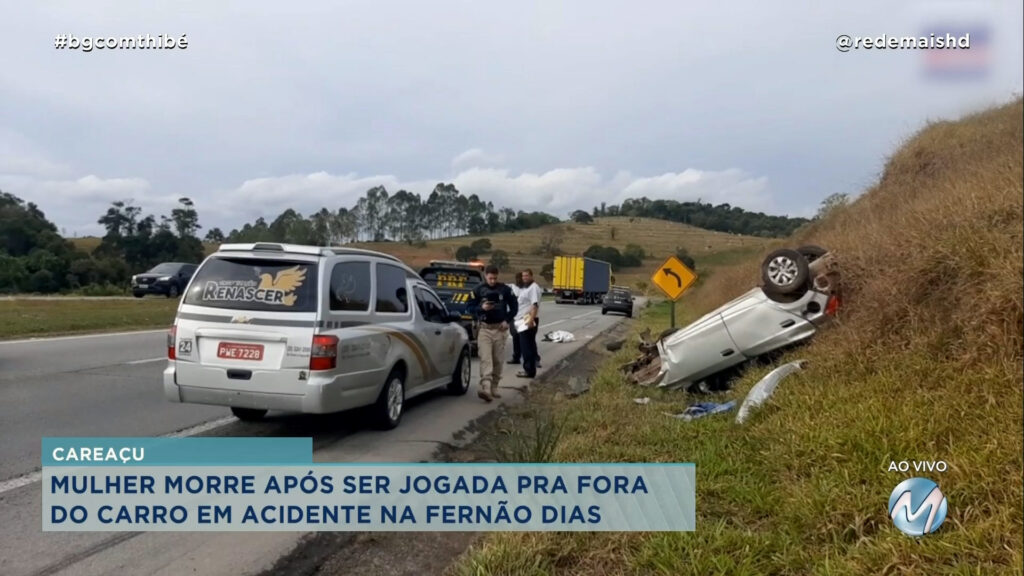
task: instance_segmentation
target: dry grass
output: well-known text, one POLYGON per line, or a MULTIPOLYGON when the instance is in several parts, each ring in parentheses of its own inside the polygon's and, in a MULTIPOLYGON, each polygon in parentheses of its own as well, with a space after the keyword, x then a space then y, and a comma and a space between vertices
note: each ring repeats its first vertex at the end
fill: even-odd
MULTIPOLYGON (((532 268, 536 274, 553 259, 535 253, 545 235, 557 234, 562 238, 561 251, 567 255, 581 255, 590 245, 612 246, 622 251, 627 244, 638 244, 646 250, 647 256, 642 267, 612 270, 618 284, 636 286, 638 282, 647 282, 655 269, 679 247, 685 247, 695 259, 698 272, 760 251, 770 241, 760 238, 717 232, 663 220, 644 218, 610 217, 595 219, 593 224, 562 223, 538 229, 482 236, 491 239, 493 250, 503 250, 508 253, 511 269, 532 268)), ((453 259, 458 247, 470 244, 479 237, 456 237, 428 242, 424 248, 397 243, 362 243, 357 246, 388 252, 399 257, 415 268, 428 264, 431 259, 453 259)))
MULTIPOLYGON (((787 379, 766 406, 742 427, 727 416, 684 423, 661 415, 693 400, 680 393, 631 389, 609 366, 594 383, 590 394, 568 405, 562 415, 567 425, 556 455, 567 461, 687 461, 697 463, 698 527, 694 533, 493 535, 465 556, 455 572, 471 574, 1020 574, 1022 566, 1024 446, 1024 378, 1021 373, 1024 276, 1022 261, 1024 107, 1021 101, 956 122, 937 123, 923 130, 892 156, 879 183, 854 203, 786 243, 818 243, 839 253, 844 270, 845 290, 841 323, 783 359, 810 358, 808 369, 787 379), (916 541, 895 530, 885 508, 891 488, 910 474, 887 471, 891 460, 944 460, 950 470, 926 474, 938 481, 949 501, 949 517, 937 533, 916 541), (640 408, 629 401, 635 395, 652 395, 652 404, 640 408)), ((682 301, 680 321, 684 323, 746 289, 758 274, 758 258, 716 273, 682 301)), ((744 376, 727 398, 741 398, 769 368, 757 368, 744 376)), ((667 307, 654 306, 641 321, 659 330, 667 325, 667 307)))

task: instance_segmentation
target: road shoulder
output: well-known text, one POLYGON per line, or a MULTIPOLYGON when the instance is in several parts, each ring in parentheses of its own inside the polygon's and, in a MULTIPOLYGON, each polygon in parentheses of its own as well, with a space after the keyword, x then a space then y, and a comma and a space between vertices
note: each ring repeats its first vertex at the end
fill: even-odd
MULTIPOLYGON (((262 576, 284 573, 303 576, 337 576, 351 574, 366 576, 418 576, 449 573, 456 561, 485 533, 471 532, 379 532, 375 533, 318 533, 305 538, 293 552, 279 561, 262 576)), ((618 323, 541 374, 529 388, 521 391, 521 400, 507 403, 473 421, 455 437, 458 443, 440 446, 432 460, 440 462, 490 462, 507 460, 517 455, 531 440, 530 436, 535 430, 535 416, 552 402, 561 402, 574 395, 610 354, 605 349, 605 343, 626 337, 635 324, 627 321, 618 323)))

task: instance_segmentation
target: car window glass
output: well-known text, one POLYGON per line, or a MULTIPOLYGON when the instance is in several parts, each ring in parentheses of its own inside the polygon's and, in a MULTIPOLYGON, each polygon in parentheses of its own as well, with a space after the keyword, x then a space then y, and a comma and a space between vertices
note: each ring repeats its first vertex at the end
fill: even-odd
POLYGON ((370 264, 366 262, 340 262, 335 265, 332 271, 330 293, 330 310, 335 311, 348 311, 365 312, 369 310, 370 300, 370 264))
POLYGON ((405 271, 398 267, 377 263, 376 268, 376 311, 383 313, 407 313, 409 309, 408 295, 406 284, 407 276, 405 271))
POLYGON ((309 262, 273 260, 267 259, 214 257, 210 259, 198 270, 185 297, 185 304, 228 309, 259 311, 307 312, 316 311, 317 285, 317 267, 309 262))
POLYGON ((428 312, 424 292, 420 287, 416 287, 414 291, 415 293, 417 306, 419 310, 422 317, 426 320, 428 312))
POLYGON ((447 310, 441 302, 436 296, 429 292, 424 291, 423 294, 425 302, 426 312, 424 315, 428 321, 438 323, 444 323, 447 315, 447 310))
POLYGON ((163 263, 156 266, 146 273, 153 274, 161 274, 165 275, 177 273, 179 268, 178 265, 171 263, 163 263))
POLYGON ((471 290, 483 282, 482 276, 477 270, 461 269, 430 268, 423 272, 422 277, 424 281, 438 289, 446 289, 471 290))

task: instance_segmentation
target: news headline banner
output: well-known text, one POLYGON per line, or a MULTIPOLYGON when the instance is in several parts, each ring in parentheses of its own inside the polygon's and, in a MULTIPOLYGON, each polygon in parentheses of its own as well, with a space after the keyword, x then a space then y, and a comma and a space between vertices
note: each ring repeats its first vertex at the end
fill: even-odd
POLYGON ((44 531, 610 531, 691 531, 695 529, 695 466, 689 463, 641 463, 476 464, 458 463, 313 463, 311 438, 43 438, 42 527, 44 531))

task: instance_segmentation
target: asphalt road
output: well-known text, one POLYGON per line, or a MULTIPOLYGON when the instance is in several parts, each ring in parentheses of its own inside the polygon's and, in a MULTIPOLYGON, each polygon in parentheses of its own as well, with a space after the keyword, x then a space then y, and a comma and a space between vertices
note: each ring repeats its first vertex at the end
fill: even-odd
MULTIPOLYGON (((508 389, 501 400, 486 405, 472 393, 458 397, 436 394, 410 402, 400 427, 383 433, 368 429, 356 412, 314 416, 273 413, 262 423, 243 423, 232 417, 226 408, 169 403, 162 396, 161 373, 165 366, 165 331, 0 342, 0 573, 6 576, 68 574, 257 574, 299 544, 301 533, 167 533, 149 532, 65 533, 41 531, 40 441, 43 436, 159 436, 163 435, 284 436, 312 436, 316 462, 370 461, 375 462, 428 461, 439 444, 451 442, 471 422, 504 402, 516 401, 514 389, 528 382, 515 377, 515 366, 507 366, 501 387, 508 389)), ((544 366, 551 366, 622 319, 620 315, 602 316, 598 307, 544 304, 541 313, 541 333, 556 329, 572 332, 577 340, 571 343, 538 342, 544 366)), ((474 387, 479 367, 473 361, 474 387)))

